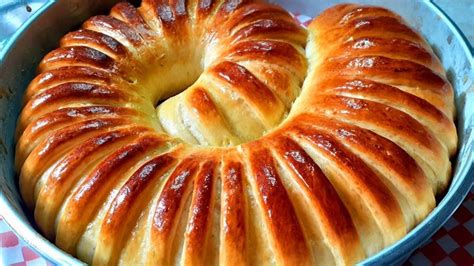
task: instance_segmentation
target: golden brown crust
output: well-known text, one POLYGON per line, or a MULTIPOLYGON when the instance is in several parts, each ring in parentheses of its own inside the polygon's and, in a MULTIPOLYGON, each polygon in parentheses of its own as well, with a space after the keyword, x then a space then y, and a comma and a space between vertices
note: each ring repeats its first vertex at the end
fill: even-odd
POLYGON ((110 208, 104 218, 104 222, 101 226, 100 233, 96 248, 101 255, 94 258, 93 264, 116 264, 120 256, 120 252, 124 247, 127 236, 134 226, 136 221, 142 210, 153 196, 153 188, 159 180, 173 165, 176 159, 170 154, 164 154, 156 157, 145 163, 138 169, 133 174, 120 189, 116 196, 110 205, 110 208))
POLYGON ((211 160, 201 164, 201 167, 194 180, 194 187, 189 210, 193 210, 188 215, 183 246, 183 263, 195 265, 206 264, 205 259, 206 253, 209 253, 208 248, 212 219, 212 211, 215 203, 215 197, 214 193, 216 184, 215 171, 217 164, 215 161, 211 160))
MULTIPOLYGON (((57 227, 56 244, 68 252, 75 253, 75 246, 86 229, 86 227, 94 217, 102 206, 103 202, 110 196, 110 190, 125 180, 130 177, 125 174, 143 160, 144 155, 149 155, 155 152, 157 148, 163 145, 163 140, 152 135, 141 137, 130 144, 122 147, 102 160, 89 175, 80 180, 75 189, 64 203, 62 212, 67 215, 62 215, 57 223, 57 227)), ((118 196, 115 191, 113 199, 118 196)))
POLYGON ((220 232, 221 236, 221 242, 219 260, 219 264, 240 265, 247 263, 246 256, 246 252, 253 252, 246 249, 246 235, 247 231, 246 218, 246 202, 245 198, 244 169, 239 157, 235 158, 237 155, 234 153, 225 156, 221 179, 222 185, 222 190, 221 195, 222 199, 221 209, 222 219, 220 232))
MULTIPOLYGON (((281 162, 291 169, 291 176, 296 182, 304 194, 308 196, 308 202, 314 210, 316 218, 310 217, 316 224, 313 228, 305 230, 311 231, 319 229, 322 232, 311 232, 311 237, 324 239, 325 238, 330 239, 332 245, 326 249, 332 249, 326 252, 313 248, 313 256, 318 256, 321 264, 329 263, 333 260, 348 263, 347 258, 363 257, 363 252, 360 246, 358 234, 350 215, 336 191, 320 168, 300 145, 294 140, 286 136, 275 138, 274 143, 276 152, 281 158, 281 162), (328 259, 321 255, 325 252, 330 253, 328 259)), ((303 207, 300 214, 302 217, 307 210, 303 207)))
POLYGON ((397 241, 428 215, 435 205, 435 196, 447 187, 450 176, 450 158, 458 149, 454 115, 453 90, 438 59, 424 39, 397 15, 385 8, 344 4, 327 9, 304 30, 282 7, 251 0, 144 0, 139 8, 120 2, 106 15, 91 17, 81 28, 62 37, 59 48, 46 55, 39 67, 39 74, 25 91, 25 104, 18 121, 16 167, 19 172, 21 193, 28 207, 34 209, 35 219, 41 231, 61 248, 88 263, 96 265, 127 264, 167 265, 171 264, 204 265, 282 264, 287 265, 351 265, 397 241))
POLYGON ((152 209, 152 221, 150 239, 152 247, 147 249, 147 253, 146 264, 156 264, 165 265, 171 263, 172 247, 176 228, 183 214, 186 200, 190 195, 192 191, 192 184, 198 169, 198 163, 197 158, 188 158, 183 160, 175 169, 166 182, 159 196, 154 209, 152 209))
POLYGON ((291 202, 282 183, 272 155, 269 150, 260 146, 258 142, 248 146, 246 151, 250 165, 251 173, 250 181, 256 192, 257 201, 263 217, 265 230, 268 233, 269 243, 275 255, 275 262, 278 264, 299 265, 310 264, 310 259, 309 252, 302 230, 300 226, 291 202))
POLYGON ((52 218, 57 216, 57 213, 68 193, 71 193, 74 185, 88 169, 94 161, 104 159, 111 150, 134 140, 138 137, 136 136, 148 131, 143 128, 128 128, 124 130, 119 129, 101 134, 91 138, 73 149, 69 154, 59 161, 52 171, 48 180, 48 185, 41 188, 35 208, 35 215, 38 226, 42 229, 49 238, 53 239, 54 233, 52 230, 54 221, 52 218))

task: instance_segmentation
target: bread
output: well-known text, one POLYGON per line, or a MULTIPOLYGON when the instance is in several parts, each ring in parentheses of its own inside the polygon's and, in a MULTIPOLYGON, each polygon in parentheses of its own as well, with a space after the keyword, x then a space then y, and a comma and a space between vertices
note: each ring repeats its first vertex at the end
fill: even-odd
POLYGON ((403 237, 435 207, 435 199, 449 184, 451 167, 450 156, 455 155, 457 139, 454 117, 453 90, 440 63, 428 43, 396 14, 379 7, 344 4, 327 9, 304 30, 283 8, 258 1, 215 0, 183 1, 144 0, 138 9, 127 3, 116 4, 108 16, 95 16, 86 21, 81 29, 65 35, 58 48, 47 55, 39 66, 39 74, 30 84, 25 94, 25 104, 18 122, 16 164, 19 173, 21 194, 27 206, 33 210, 36 223, 43 234, 60 248, 93 265, 119 264, 150 264, 157 265, 266 264, 305 265, 352 264, 372 255, 403 237))

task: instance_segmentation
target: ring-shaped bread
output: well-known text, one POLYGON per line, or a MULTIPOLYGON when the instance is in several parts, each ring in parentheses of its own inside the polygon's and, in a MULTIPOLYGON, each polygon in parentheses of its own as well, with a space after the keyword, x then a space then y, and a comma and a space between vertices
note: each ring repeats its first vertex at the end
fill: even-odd
POLYGON ((43 233, 65 251, 95 265, 118 264, 219 264, 322 264, 353 264, 397 241, 424 218, 435 207, 435 195, 448 187, 451 167, 449 157, 456 152, 456 129, 453 123, 453 90, 440 63, 424 39, 395 14, 383 8, 345 4, 328 9, 304 29, 282 8, 258 1, 216 0, 144 0, 138 9, 127 3, 117 4, 108 16, 94 16, 83 24, 81 29, 67 34, 61 41, 61 47, 48 54, 39 67, 40 73, 26 90, 25 104, 19 120, 16 163, 20 176, 21 193, 27 205, 34 210, 35 221, 43 233))

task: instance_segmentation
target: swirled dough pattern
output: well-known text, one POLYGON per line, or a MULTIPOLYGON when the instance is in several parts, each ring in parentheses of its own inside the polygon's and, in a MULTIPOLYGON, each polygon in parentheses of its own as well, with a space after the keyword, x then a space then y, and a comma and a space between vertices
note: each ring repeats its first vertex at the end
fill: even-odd
POLYGON ((436 195, 448 186, 451 171, 450 156, 456 152, 457 135, 453 120, 453 90, 439 61, 426 41, 397 15, 383 8, 345 4, 328 9, 304 29, 282 8, 258 1, 236 0, 144 0, 138 9, 127 3, 116 4, 108 16, 95 16, 86 21, 81 29, 64 35, 59 47, 44 58, 39 68, 40 74, 32 81, 25 94, 25 104, 19 119, 16 165, 19 172, 21 193, 27 205, 33 209, 36 222, 41 231, 61 248, 86 262, 97 265, 120 264, 150 264, 154 265, 269 264, 302 265, 352 264, 399 240, 434 208, 436 195))

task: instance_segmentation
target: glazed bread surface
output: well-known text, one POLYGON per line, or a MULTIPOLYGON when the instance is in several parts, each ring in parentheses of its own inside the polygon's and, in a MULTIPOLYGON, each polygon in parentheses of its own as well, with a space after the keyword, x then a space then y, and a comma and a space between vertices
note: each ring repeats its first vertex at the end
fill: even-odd
POLYGON ((116 4, 109 14, 89 18, 80 29, 63 36, 59 48, 46 55, 39 67, 39 74, 30 84, 25 94, 25 104, 18 121, 16 162, 22 196, 27 206, 33 210, 36 223, 43 234, 60 248, 86 262, 96 265, 171 265, 242 265, 339 265, 354 264, 396 242, 427 216, 436 205, 435 196, 443 192, 449 184, 451 169, 450 157, 456 153, 457 137, 453 120, 455 112, 452 88, 438 59, 427 42, 397 15, 385 8, 347 4, 337 5, 323 12, 305 29, 283 8, 260 1, 210 0, 144 0, 139 8, 127 3, 116 4))

